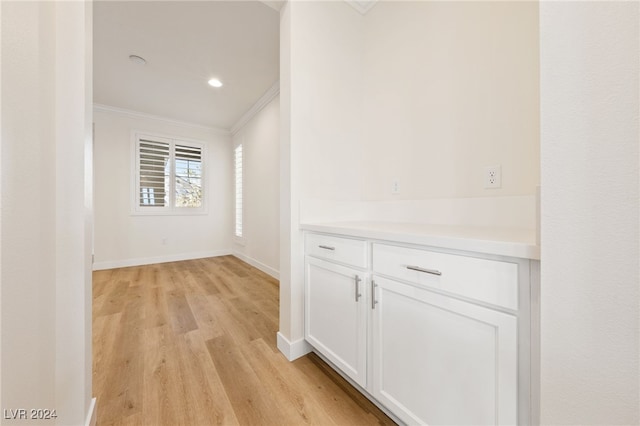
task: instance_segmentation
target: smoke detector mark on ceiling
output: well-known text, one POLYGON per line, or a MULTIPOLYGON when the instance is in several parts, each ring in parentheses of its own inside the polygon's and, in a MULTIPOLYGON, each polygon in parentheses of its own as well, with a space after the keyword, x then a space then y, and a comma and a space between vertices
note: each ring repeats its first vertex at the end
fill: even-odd
POLYGON ((146 60, 142 57, 137 55, 131 54, 130 56, 129 54, 129 59, 134 63, 140 65, 144 65, 146 64, 146 60))

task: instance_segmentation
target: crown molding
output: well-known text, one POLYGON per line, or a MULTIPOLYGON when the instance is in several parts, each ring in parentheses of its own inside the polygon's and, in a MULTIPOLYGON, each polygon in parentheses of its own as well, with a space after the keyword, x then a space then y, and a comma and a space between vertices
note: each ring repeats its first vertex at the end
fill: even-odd
POLYGON ((281 12, 280 11, 286 2, 286 0, 277 0, 269 1, 263 0, 265 1, 260 1, 277 12, 281 12))
MULTIPOLYGON (((345 0, 345 2, 349 4, 361 14, 364 15, 370 10, 374 7, 378 0, 345 0)), ((262 3, 275 10, 280 12, 287 0, 274 0, 270 1, 266 0, 263 0, 262 3)))
POLYGON ((167 124, 190 128, 208 131, 218 134, 227 136, 231 135, 229 131, 225 129, 218 128, 182 121, 172 119, 165 117, 158 116, 150 114, 107 105, 94 103, 93 105, 94 111, 112 113, 125 116, 132 118, 153 120, 162 122, 167 124))
POLYGON ((364 15, 372 9, 376 4, 378 0, 344 0, 351 6, 361 14, 364 15))
POLYGON ((276 81, 272 87, 266 91, 246 113, 231 127, 230 131, 233 136, 239 131, 257 114, 272 100, 279 94, 280 90, 279 81, 276 81))

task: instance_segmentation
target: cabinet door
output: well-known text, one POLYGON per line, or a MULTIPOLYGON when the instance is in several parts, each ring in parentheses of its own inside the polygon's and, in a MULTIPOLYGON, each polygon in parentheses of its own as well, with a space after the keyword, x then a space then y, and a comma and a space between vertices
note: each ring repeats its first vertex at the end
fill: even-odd
POLYGON ((367 331, 366 280, 365 273, 313 258, 307 257, 306 263, 305 322, 305 339, 335 365, 362 387, 366 387, 366 339, 367 331))
POLYGON ((443 424, 474 425, 495 424, 517 424, 517 320, 514 316, 438 294, 413 286, 374 276, 374 297, 377 302, 373 311, 373 391, 375 397, 408 424, 443 424))

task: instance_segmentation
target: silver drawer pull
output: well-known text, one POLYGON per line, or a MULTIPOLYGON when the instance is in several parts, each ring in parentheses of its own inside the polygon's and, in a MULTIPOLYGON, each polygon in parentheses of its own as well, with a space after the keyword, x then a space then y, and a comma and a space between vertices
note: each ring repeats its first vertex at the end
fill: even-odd
POLYGON ((362 296, 359 289, 359 285, 361 281, 361 279, 357 274, 355 277, 355 301, 358 302, 360 297, 362 296))
POLYGON ((324 249, 334 251, 335 249, 335 247, 327 246, 323 245, 319 245, 318 247, 324 249))
POLYGON ((375 289, 377 286, 377 285, 373 279, 371 281, 371 309, 375 309, 375 305, 379 302, 376 300, 375 293, 375 289))
POLYGON ((416 271, 430 274, 439 276, 443 273, 437 270, 422 268, 421 267, 408 265, 409 266, 406 266, 407 269, 416 271))

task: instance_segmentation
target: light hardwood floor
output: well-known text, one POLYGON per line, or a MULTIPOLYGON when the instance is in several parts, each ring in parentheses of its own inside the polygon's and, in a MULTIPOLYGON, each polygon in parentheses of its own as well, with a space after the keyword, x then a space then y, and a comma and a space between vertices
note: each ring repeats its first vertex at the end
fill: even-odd
POLYGON ((98 425, 202 425, 225 424, 256 425, 350 425, 393 424, 393 422, 313 353, 290 363, 276 348, 276 334, 278 327, 278 281, 232 256, 213 258, 94 272, 93 281, 93 391, 98 401, 98 425))

